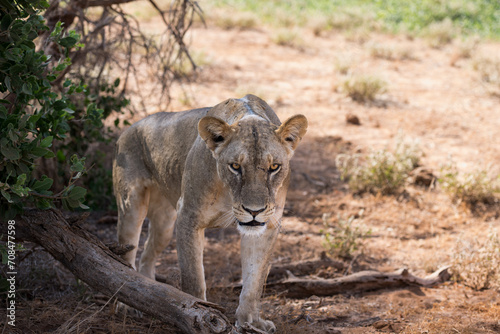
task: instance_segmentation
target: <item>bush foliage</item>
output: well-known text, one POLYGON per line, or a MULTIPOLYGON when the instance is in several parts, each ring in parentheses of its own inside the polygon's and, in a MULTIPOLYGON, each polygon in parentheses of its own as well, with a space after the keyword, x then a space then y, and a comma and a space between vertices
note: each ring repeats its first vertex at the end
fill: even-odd
POLYGON ((55 82, 64 79, 65 71, 71 64, 70 51, 82 46, 79 42, 80 36, 73 31, 64 32, 61 22, 57 24, 47 39, 47 43, 58 49, 57 56, 49 56, 42 50, 36 50, 35 40, 42 34, 49 32, 40 11, 50 6, 46 0, 31 1, 0 1, 0 91, 2 98, 0 102, 0 152, 2 158, 0 162, 0 216, 10 218, 22 212, 24 206, 34 205, 42 210, 54 206, 54 201, 60 201, 65 208, 88 208, 83 203, 87 189, 75 185, 85 172, 85 159, 69 153, 68 158, 60 151, 54 152, 54 146, 68 144, 74 124, 88 124, 92 126, 102 126, 101 118, 104 112, 95 102, 85 97, 88 93, 86 85, 80 82, 74 82, 68 79, 62 81, 61 90, 56 87, 55 82), (62 189, 54 190, 54 180, 46 175, 35 176, 34 172, 42 159, 55 158, 57 152, 58 161, 63 162, 68 173, 68 181, 62 189), (74 101, 83 101, 80 105, 74 101))

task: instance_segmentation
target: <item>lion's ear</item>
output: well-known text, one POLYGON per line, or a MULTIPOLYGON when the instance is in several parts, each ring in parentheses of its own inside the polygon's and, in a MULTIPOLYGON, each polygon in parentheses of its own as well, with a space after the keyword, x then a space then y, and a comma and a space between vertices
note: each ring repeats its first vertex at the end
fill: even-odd
POLYGON ((224 143, 227 139, 231 132, 231 127, 227 123, 220 119, 215 117, 210 116, 206 116, 201 119, 198 124, 198 131, 200 136, 205 142, 208 148, 213 151, 219 146, 224 143))
POLYGON ((291 150, 296 150, 295 149, 302 138, 305 134, 308 126, 308 122, 305 116, 299 114, 291 117, 284 122, 276 131, 277 134, 284 144, 288 144, 291 150))

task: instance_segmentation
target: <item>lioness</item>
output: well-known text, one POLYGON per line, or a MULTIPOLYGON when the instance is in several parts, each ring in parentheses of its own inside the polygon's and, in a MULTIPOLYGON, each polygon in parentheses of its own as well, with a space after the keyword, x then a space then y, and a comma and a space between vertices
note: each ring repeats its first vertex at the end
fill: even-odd
POLYGON ((113 166, 113 180, 118 209, 118 239, 121 244, 130 244, 137 246, 123 257, 134 267, 141 228, 146 215, 150 221, 148 238, 139 265, 139 272, 150 278, 155 278, 155 258, 169 244, 176 224, 177 249, 180 268, 182 290, 206 301, 203 259, 204 229, 236 225, 241 235, 241 249, 243 286, 238 307, 236 311, 237 326, 247 323, 268 332, 276 331, 273 323, 259 318, 260 298, 268 270, 268 262, 279 228, 290 178, 289 161, 297 145, 306 132, 308 120, 302 115, 293 116, 282 124, 274 112, 265 101, 255 96, 248 95, 241 99, 229 99, 213 107, 174 113, 163 112, 152 115, 133 125, 122 134, 117 143, 115 160, 113 166))

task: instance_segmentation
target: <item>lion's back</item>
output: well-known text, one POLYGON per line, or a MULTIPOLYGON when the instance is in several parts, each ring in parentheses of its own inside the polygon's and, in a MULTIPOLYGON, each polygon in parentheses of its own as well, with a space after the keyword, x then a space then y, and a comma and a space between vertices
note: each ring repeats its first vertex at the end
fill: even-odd
POLYGON ((198 135, 197 126, 200 119, 205 116, 209 108, 203 108, 179 112, 162 112, 151 115, 136 123, 122 133, 116 144, 115 162, 113 168, 115 183, 121 181, 130 182, 136 179, 151 179, 166 191, 172 191, 176 193, 180 190, 182 175, 187 155, 198 135))

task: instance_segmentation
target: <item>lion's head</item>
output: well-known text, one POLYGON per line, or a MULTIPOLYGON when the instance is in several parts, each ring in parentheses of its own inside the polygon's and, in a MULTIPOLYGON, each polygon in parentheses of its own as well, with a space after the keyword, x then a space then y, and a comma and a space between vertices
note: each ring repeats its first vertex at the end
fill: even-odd
POLYGON ((279 225, 278 218, 282 214, 276 210, 283 210, 284 199, 289 180, 290 167, 289 163, 294 151, 307 129, 307 120, 305 116, 299 115, 294 116, 285 121, 280 127, 257 115, 246 115, 238 121, 230 125, 219 118, 208 116, 201 119, 198 125, 199 133, 216 160, 218 176, 230 190, 232 201, 232 210, 241 233, 250 234, 261 234, 266 228, 267 224, 279 225), (284 185, 285 191, 280 191, 284 185))

